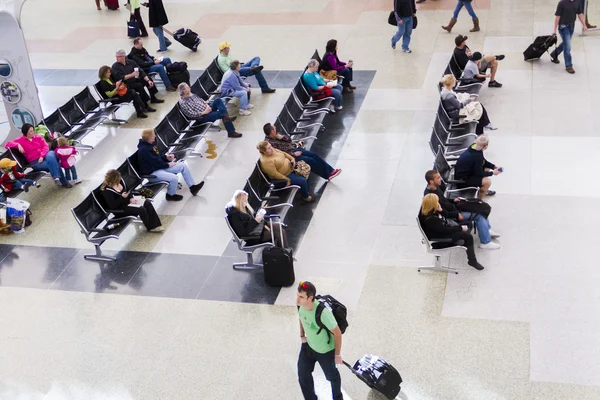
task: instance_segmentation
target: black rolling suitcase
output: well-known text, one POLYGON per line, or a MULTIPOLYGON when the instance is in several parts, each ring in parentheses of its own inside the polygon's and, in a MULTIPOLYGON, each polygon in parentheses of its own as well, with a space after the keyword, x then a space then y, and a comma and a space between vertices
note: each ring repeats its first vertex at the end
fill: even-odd
POLYGON ((198 34, 191 30, 185 28, 181 28, 172 33, 164 28, 162 29, 169 34, 177 41, 186 47, 195 52, 196 52, 198 47, 201 42, 201 39, 198 34))
POLYGON ((547 52, 552 45, 556 45, 557 41, 557 37, 554 35, 550 35, 546 36, 538 36, 534 41, 523 53, 525 61, 531 61, 539 59, 546 52, 547 52))
MULTIPOLYGON (((262 253, 264 270, 264 278, 266 283, 271 286, 290 286, 294 284, 295 280, 295 276, 293 262, 293 253, 292 249, 281 248, 277 246, 266 248, 264 248, 262 253)), ((273 217, 269 218, 271 232, 273 243, 275 242, 273 227, 273 217)), ((280 229, 283 229, 280 223, 280 229)), ((281 237, 283 237, 282 232, 281 233, 281 237)))
POLYGON ((386 398, 391 400, 396 398, 401 389, 402 378, 396 369, 386 361, 376 356, 370 355, 365 355, 354 363, 354 367, 344 361, 344 363, 358 378, 364 382, 371 388, 383 394, 386 398))

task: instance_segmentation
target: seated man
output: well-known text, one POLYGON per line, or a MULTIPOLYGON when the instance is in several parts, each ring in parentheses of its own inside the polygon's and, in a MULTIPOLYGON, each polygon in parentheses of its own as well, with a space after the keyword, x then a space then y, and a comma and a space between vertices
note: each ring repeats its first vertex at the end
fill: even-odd
MULTIPOLYGON (((486 76, 490 78, 489 87, 503 87, 500 83, 495 80, 496 74, 498 67, 498 62, 504 59, 505 55, 499 55, 495 56, 481 56, 478 64, 477 65, 478 69, 475 75, 479 74, 481 79, 485 80, 486 76), (491 68, 491 74, 484 75, 488 68, 491 68)), ((464 72, 468 63, 473 56, 480 53, 472 53, 466 43, 468 36, 458 35, 455 39, 456 46, 453 53, 454 60, 455 60, 458 67, 464 72)), ((468 79, 473 79, 466 76, 463 72, 463 78, 468 79)), ((471 71, 468 76, 471 76, 473 71, 471 71)))
POLYGON ((331 180, 340 174, 343 170, 339 169, 335 169, 319 156, 317 154, 305 149, 294 147, 291 138, 287 135, 281 134, 277 132, 275 127, 272 124, 268 123, 263 126, 263 130, 266 136, 265 141, 269 142, 273 148, 289 154, 294 157, 296 161, 304 161, 311 167, 311 171, 324 179, 331 180))
POLYGON ((478 198, 480 200, 486 195, 492 196, 496 193, 489 189, 491 185, 491 181, 490 176, 497 175, 503 172, 502 167, 497 167, 485 159, 482 152, 488 148, 489 138, 485 135, 479 135, 476 140, 475 143, 461 154, 454 167, 454 178, 457 180, 462 180, 466 182, 460 186, 465 187, 479 187, 478 198))
POLYGON ((427 182, 427 186, 424 191, 424 195, 434 192, 438 197, 440 206, 442 207, 442 215, 448 219, 456 220, 461 225, 467 222, 474 222, 477 228, 477 231, 480 241, 479 247, 483 249, 499 249, 500 245, 496 243, 492 242, 492 238, 497 238, 500 236, 491 230, 491 226, 488 219, 482 215, 470 212, 460 210, 461 199, 457 198, 452 201, 445 198, 443 191, 440 187, 442 183, 441 175, 436 170, 430 170, 424 175, 427 182))
POLYGON ((228 133, 228 137, 234 138, 238 138, 243 135, 235 131, 233 123, 235 117, 230 117, 223 101, 219 98, 215 99, 210 106, 205 100, 191 92, 190 87, 185 83, 181 83, 178 87, 180 98, 179 102, 180 108, 184 115, 189 119, 201 122, 214 122, 221 119, 228 133))
MULTIPOLYGON (((117 51, 115 56, 117 61, 112 66, 112 81, 114 82, 123 81, 127 87, 137 92, 145 105, 149 100, 152 103, 162 103, 165 101, 156 97, 158 91, 153 82, 136 62, 129 59, 127 59, 125 51, 121 49, 117 51), (144 87, 148 88, 150 94, 150 98, 144 89, 144 87)), ((154 110, 148 107, 148 111, 152 111, 154 110)))
MULTIPOLYGON (((275 89, 270 89, 261 71, 265 68, 260 63, 260 57, 255 57, 246 63, 242 63, 241 68, 239 72, 241 77, 255 76, 258 83, 261 89, 262 93, 271 93, 275 92, 275 89)), ((217 58, 217 62, 219 67, 224 74, 230 69, 231 62, 234 60, 229 53, 231 44, 227 42, 223 42, 219 44, 220 53, 217 58)))
POLYGON ((166 201, 180 201, 184 197, 176 193, 178 186, 178 178, 177 174, 181 173, 193 196, 195 197, 204 184, 203 180, 200 184, 196 184, 186 163, 177 161, 172 154, 161 156, 157 148, 154 144, 156 138, 153 129, 145 129, 142 134, 137 147, 138 151, 138 161, 141 175, 153 175, 154 177, 149 179, 150 182, 155 182, 164 181, 168 182, 168 187, 166 197, 166 201))
POLYGON ((139 37, 134 40, 134 45, 129 53, 128 58, 138 64, 145 73, 158 73, 166 86, 166 90, 172 92, 176 90, 173 86, 169 78, 165 67, 171 63, 170 58, 163 58, 162 61, 159 59, 149 55, 147 51, 143 46, 143 40, 139 37))

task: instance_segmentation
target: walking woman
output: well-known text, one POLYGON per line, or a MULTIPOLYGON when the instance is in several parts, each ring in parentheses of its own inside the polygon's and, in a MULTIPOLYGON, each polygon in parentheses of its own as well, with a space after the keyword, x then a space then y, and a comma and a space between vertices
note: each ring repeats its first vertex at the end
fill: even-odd
POLYGON ((398 30, 393 36, 391 40, 391 45, 392 49, 396 49, 396 44, 402 37, 402 50, 406 53, 412 53, 409 47, 413 28, 413 19, 416 15, 416 7, 415 0, 394 0, 394 11, 397 23, 398 30))
POLYGON ((450 23, 446 26, 442 26, 443 29, 450 33, 452 29, 456 23, 460 12, 463 7, 464 6, 471 17, 473 21, 474 27, 469 32, 476 32, 480 31, 479 20, 473 9, 472 4, 472 0, 458 0, 453 16, 450 21, 450 23))
POLYGON ((173 43, 169 39, 164 36, 163 28, 162 27, 169 23, 168 18, 162 0, 150 0, 142 4, 149 8, 149 26, 152 27, 153 31, 157 37, 159 42, 159 50, 156 52, 166 52, 168 47, 173 43))
POLYGON ((148 37, 148 33, 145 26, 141 16, 140 7, 141 9, 141 4, 140 0, 128 0, 131 8, 131 14, 132 18, 138 22, 141 34, 140 36, 143 37, 148 37))

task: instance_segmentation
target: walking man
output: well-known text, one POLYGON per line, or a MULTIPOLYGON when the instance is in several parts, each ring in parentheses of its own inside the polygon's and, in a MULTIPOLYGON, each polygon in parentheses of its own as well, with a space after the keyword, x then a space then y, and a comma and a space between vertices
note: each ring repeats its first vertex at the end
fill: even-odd
POLYGON ((142 4, 149 8, 149 24, 153 31, 157 37, 159 42, 159 50, 156 52, 166 52, 168 47, 173 43, 169 39, 164 36, 163 28, 162 27, 169 23, 168 18, 162 0, 147 0, 149 1, 142 4))
POLYGON ((557 30, 561 37, 562 41, 560 45, 551 53, 551 61, 556 64, 559 64, 558 56, 564 51, 565 67, 567 72, 571 74, 576 73, 572 66, 571 47, 571 42, 574 31, 575 22, 578 17, 582 25, 582 29, 584 33, 587 29, 580 1, 576 0, 560 0, 555 13, 555 17, 553 35, 556 35, 557 30))
POLYGON ((391 45, 392 49, 396 49, 396 44, 402 37, 402 50, 406 53, 412 53, 409 47, 413 28, 413 19, 416 15, 416 7, 415 0, 394 0, 394 11, 398 29, 391 39, 391 45))
POLYGON ((443 29, 450 33, 452 29, 457 22, 458 16, 463 6, 466 8, 473 21, 474 27, 469 32, 476 32, 480 31, 479 20, 473 9, 472 4, 472 0, 459 0, 454 11, 453 17, 451 18, 450 23, 446 26, 442 26, 443 29))
POLYGON ((341 378, 337 366, 342 364, 341 348, 342 344, 342 333, 332 312, 325 306, 319 318, 316 314, 319 301, 314 299, 316 292, 315 286, 311 282, 299 282, 297 290, 297 302, 300 326, 300 337, 302 343, 298 361, 298 374, 300 386, 305 400, 318 400, 314 387, 313 374, 316 361, 320 364, 326 378, 331 384, 333 400, 343 400, 343 395, 341 389, 341 378))

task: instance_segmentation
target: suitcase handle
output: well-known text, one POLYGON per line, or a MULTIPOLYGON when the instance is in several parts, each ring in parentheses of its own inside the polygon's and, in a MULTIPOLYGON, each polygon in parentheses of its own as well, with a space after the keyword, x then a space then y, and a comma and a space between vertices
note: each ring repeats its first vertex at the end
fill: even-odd
MULTIPOLYGON (((275 214, 272 214, 264 217, 266 217, 269 219, 270 227, 271 234, 272 240, 273 245, 276 245, 275 240, 273 226, 273 219, 276 218, 280 219, 280 216, 275 214)), ((280 237, 283 238, 282 225, 280 220, 279 228, 280 226, 280 237)))
POLYGON ((173 33, 166 29, 167 28, 162 27, 162 30, 167 33, 172 37, 174 37, 173 33))

